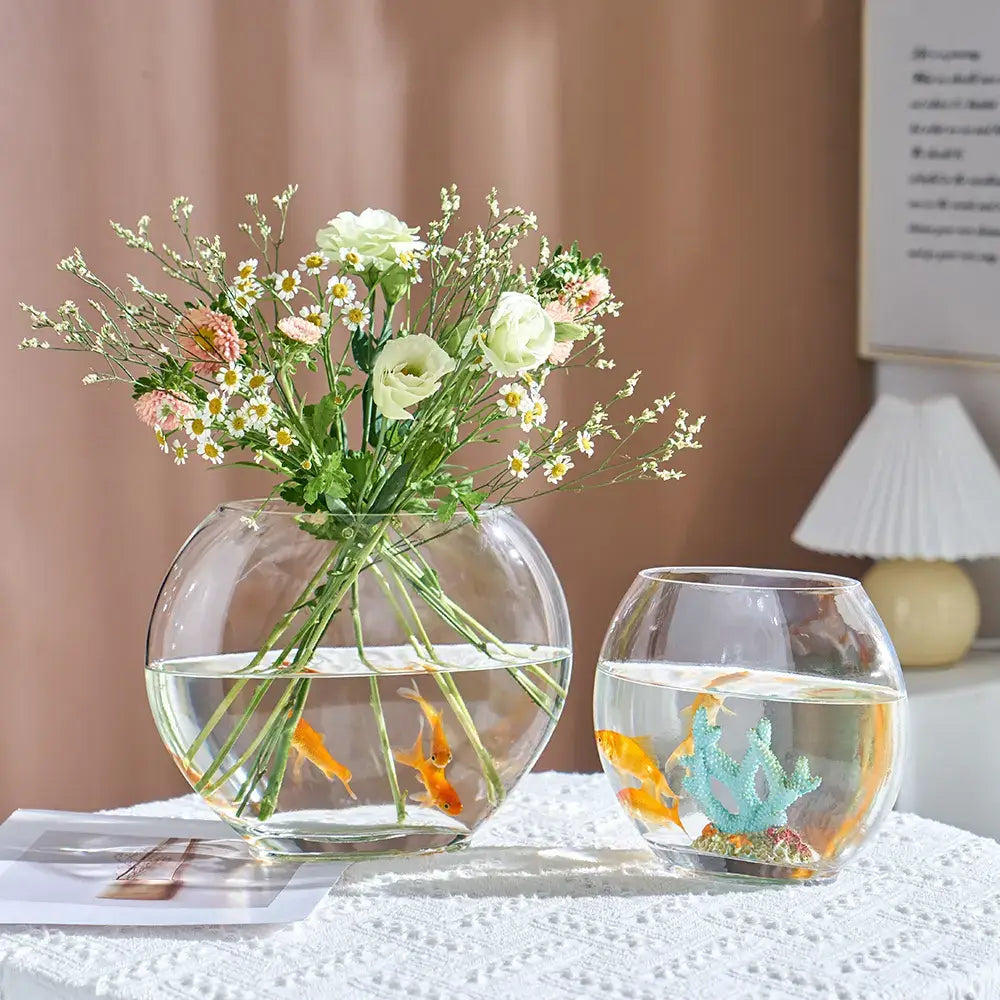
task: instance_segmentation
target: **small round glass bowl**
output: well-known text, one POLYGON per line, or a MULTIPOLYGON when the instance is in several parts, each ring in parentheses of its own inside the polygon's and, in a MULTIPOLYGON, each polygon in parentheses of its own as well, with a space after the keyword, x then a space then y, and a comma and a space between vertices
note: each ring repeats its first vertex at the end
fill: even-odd
POLYGON ((772 570, 715 567, 663 568, 642 570, 620 603, 607 633, 598 666, 594 697, 595 733, 604 769, 622 809, 630 816, 652 850, 663 860, 700 873, 801 882, 830 878, 870 839, 896 802, 909 720, 902 671, 884 626, 859 581, 843 577, 772 570))

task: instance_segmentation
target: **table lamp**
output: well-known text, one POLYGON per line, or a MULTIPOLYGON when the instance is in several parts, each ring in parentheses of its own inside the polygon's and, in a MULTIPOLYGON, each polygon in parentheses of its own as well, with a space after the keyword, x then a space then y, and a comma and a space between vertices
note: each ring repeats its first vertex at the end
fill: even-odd
POLYGON ((815 551, 879 559, 862 581, 889 632, 903 667, 944 666, 962 658, 975 638, 980 618, 979 598, 970 576, 955 561, 1000 556, 1000 470, 957 397, 945 396, 916 403, 884 394, 877 400, 837 461, 793 533, 795 543, 815 551))

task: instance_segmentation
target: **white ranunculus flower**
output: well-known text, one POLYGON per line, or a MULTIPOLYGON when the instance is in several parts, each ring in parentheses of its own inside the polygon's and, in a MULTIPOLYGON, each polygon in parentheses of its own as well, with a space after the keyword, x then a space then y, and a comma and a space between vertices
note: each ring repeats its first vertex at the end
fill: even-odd
POLYGON ((424 249, 425 243, 417 238, 418 227, 409 227, 389 212, 378 209, 367 208, 359 214, 342 212, 329 222, 327 226, 317 232, 316 240, 318 248, 339 261, 341 252, 352 250, 361 254, 363 267, 373 265, 380 271, 385 271, 396 263, 397 255, 401 253, 413 253, 424 249))
POLYGON ((406 409, 440 390, 442 378, 456 368, 454 360, 430 337, 424 334, 414 334, 403 338, 389 341, 381 350, 375 361, 372 372, 373 388, 372 393, 375 406, 382 415, 392 420, 409 420, 413 417, 406 409))
POLYGON ((538 367, 548 358, 555 342, 555 329, 553 321, 537 300, 526 294, 515 292, 505 292, 500 297, 491 317, 483 344, 484 355, 491 367, 499 374, 511 377, 538 367))

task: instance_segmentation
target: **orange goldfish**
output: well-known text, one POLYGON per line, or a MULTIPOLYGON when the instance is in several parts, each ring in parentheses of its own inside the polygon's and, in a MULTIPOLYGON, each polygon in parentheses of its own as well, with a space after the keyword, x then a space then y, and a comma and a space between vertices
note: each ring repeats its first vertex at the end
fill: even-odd
POLYGON ((332 757, 326 749, 322 735, 301 717, 296 726, 291 743, 298 756, 294 768, 294 776, 299 777, 305 760, 309 760, 315 766, 330 780, 336 778, 341 781, 351 798, 357 798, 350 786, 352 775, 351 771, 332 757))
MULTIPOLYGON (((699 709, 704 707, 709 725, 715 725, 720 711, 729 714, 734 714, 731 710, 724 707, 724 696, 708 693, 699 693, 695 697, 691 705, 682 710, 680 714, 689 716, 688 734, 670 755, 665 764, 665 770, 669 770, 677 759, 683 756, 689 756, 694 753, 693 722, 695 715, 699 709)), ((722 680, 737 677, 738 673, 716 677, 709 685, 710 686, 722 680)), ((741 674, 748 673, 744 670, 741 674)))
POLYGON ((621 773, 638 778, 644 785, 648 784, 655 793, 667 798, 676 799, 677 795, 670 787, 665 777, 658 767, 653 752, 650 737, 632 737, 609 730, 595 731, 595 737, 601 751, 614 768, 621 773))
POLYGON ((708 725, 716 725, 718 713, 734 714, 731 709, 724 708, 724 696, 708 693, 699 693, 695 697, 691 705, 680 711, 682 715, 688 715, 692 722, 697 711, 703 707, 706 711, 708 725))
POLYGON ((675 799, 673 806, 665 806, 657 795, 651 793, 645 788, 628 787, 619 791, 617 795, 619 802, 629 815, 651 826, 662 826, 669 822, 678 826, 684 830, 679 814, 678 803, 675 799))
POLYGON ((410 752, 396 750, 393 755, 398 762, 415 770, 425 788, 425 793, 413 798, 422 805, 436 807, 450 815, 459 815, 462 810, 462 803, 456 791, 445 776, 443 768, 439 768, 424 756, 422 743, 424 727, 424 721, 421 717, 418 736, 410 752))
POLYGON ((452 752, 444 731, 442 721, 443 711, 437 710, 425 699, 421 696, 414 680, 412 689, 402 688, 397 691, 400 696, 415 702, 422 710, 431 728, 431 747, 430 760, 437 768, 444 768, 452 760, 452 752))
POLYGON ((715 676, 706 686, 709 688, 713 688, 730 681, 739 680, 749 675, 749 670, 742 670, 715 676))

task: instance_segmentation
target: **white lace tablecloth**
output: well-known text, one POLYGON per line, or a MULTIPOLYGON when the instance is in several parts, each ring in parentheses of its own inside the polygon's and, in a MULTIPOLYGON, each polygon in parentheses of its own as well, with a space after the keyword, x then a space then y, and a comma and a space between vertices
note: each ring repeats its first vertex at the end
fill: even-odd
MULTIPOLYGON (((399 998, 470 1000, 597 998, 604 1000, 793 1000, 820 997, 830 1000, 979 1000, 1000 995, 1000 844, 929 820, 898 814, 892 815, 873 850, 830 885, 746 888, 728 883, 703 883, 670 871, 654 860, 631 825, 621 817, 604 776, 545 773, 527 777, 498 816, 459 854, 355 863, 308 921, 272 929, 9 929, 0 934, 1 1000, 280 1000, 395 1000, 399 998)), ((130 809, 149 815, 202 815, 206 807, 190 798, 130 809)))

